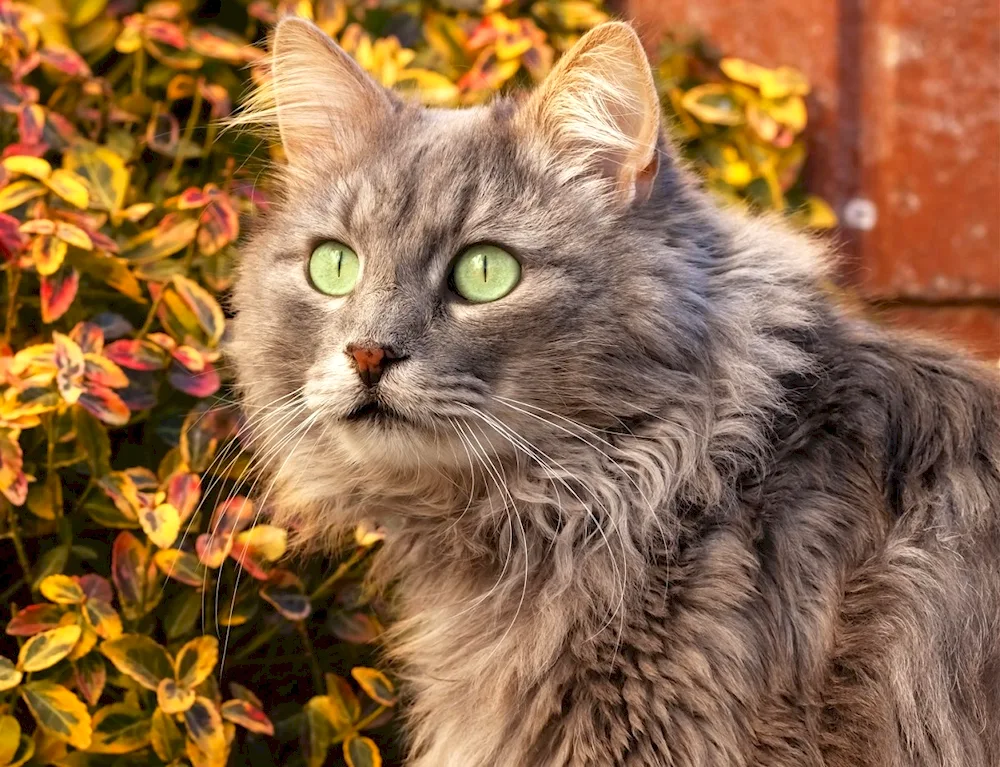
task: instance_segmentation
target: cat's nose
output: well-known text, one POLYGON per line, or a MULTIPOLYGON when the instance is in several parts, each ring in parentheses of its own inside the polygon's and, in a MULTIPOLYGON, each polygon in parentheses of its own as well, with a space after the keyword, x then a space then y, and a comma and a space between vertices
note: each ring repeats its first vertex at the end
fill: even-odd
POLYGON ((388 366, 402 358, 393 348, 387 346, 351 343, 347 345, 346 350, 359 376, 366 387, 373 387, 378 383, 388 366))

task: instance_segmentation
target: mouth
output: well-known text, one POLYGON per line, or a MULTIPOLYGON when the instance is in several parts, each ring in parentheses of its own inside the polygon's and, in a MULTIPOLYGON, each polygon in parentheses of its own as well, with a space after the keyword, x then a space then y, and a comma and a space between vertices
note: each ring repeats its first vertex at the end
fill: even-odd
POLYGON ((408 423, 409 419, 397 411, 377 401, 370 401, 357 407, 347 414, 343 419, 349 422, 364 422, 385 425, 395 423, 408 423))

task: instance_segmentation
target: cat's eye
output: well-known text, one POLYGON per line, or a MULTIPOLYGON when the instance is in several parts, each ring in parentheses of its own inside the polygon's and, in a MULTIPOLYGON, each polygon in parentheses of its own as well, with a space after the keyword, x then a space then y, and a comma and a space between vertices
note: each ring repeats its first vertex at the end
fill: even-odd
POLYGON ((486 303, 498 300, 509 294, 518 284, 521 274, 521 264, 510 254, 496 246, 482 244, 472 246, 464 251, 455 262, 450 276, 450 280, 456 293, 471 303, 486 303))
POLYGON ((349 246, 337 241, 327 241, 315 248, 310 257, 308 268, 310 279, 316 289, 330 296, 344 296, 354 289, 359 273, 359 260, 357 255, 349 246))

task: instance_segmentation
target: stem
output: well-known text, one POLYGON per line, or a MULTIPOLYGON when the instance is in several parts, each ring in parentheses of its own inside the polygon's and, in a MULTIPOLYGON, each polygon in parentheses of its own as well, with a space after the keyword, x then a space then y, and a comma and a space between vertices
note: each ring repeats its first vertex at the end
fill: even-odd
POLYGON ((21 276, 21 271, 15 262, 8 265, 7 276, 7 311, 5 321, 3 341, 9 345, 17 319, 17 297, 21 276))
POLYGON ((145 49, 140 47, 136 52, 134 68, 132 70, 132 93, 137 95, 142 94, 146 55, 145 49))
MULTIPOLYGON (((56 425, 56 419, 54 415, 50 415, 46 417, 46 435, 47 443, 46 466, 46 483, 51 475, 55 472, 54 461, 56 442, 56 435, 55 431, 56 425)), ((55 510, 57 518, 63 517, 63 510, 61 507, 55 510)))
POLYGON ((372 713, 358 721, 349 731, 342 733, 331 740, 331 745, 335 745, 341 742, 351 735, 361 731, 368 726, 384 713, 389 707, 381 705, 372 712, 372 713))
POLYGON ((0 596, 0 604, 5 604, 9 602, 10 598, 26 584, 26 580, 22 577, 15 580, 0 596))
POLYGON ((183 151, 185 145, 189 144, 200 115, 203 99, 201 91, 204 85, 204 79, 200 77, 196 83, 191 107, 181 140, 178 145, 171 170, 165 183, 165 187, 172 191, 176 189, 179 174, 184 162, 183 151))
POLYGON ((314 686, 316 695, 323 695, 325 688, 325 683, 321 667, 316 656, 312 642, 307 629, 303 621, 297 621, 296 626, 301 636, 311 668, 314 686))
POLYGON ((331 576, 324 580, 310 596, 310 601, 316 601, 321 600, 328 596, 332 591, 337 582, 343 578, 348 573, 350 569, 364 558, 368 550, 358 547, 348 560, 340 564, 331 576))
POLYGON ((160 293, 152 303, 142 326, 138 332, 135 338, 140 339, 144 338, 151 328, 160 304, 161 305, 166 287, 164 283, 161 287, 160 293))
POLYGON ((13 506, 7 503, 7 510, 9 529, 9 534, 14 546, 17 559, 27 581, 31 581, 32 566, 29 560, 21 538, 16 515, 13 506))

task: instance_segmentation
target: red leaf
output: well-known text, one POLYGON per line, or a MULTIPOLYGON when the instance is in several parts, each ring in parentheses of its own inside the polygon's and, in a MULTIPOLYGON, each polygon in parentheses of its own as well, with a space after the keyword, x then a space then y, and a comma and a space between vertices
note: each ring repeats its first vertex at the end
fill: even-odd
POLYGON ((129 532, 121 532, 116 539, 112 548, 112 578, 118 593, 123 612, 128 619, 134 620, 146 614, 155 607, 157 595, 162 593, 158 583, 158 573, 148 548, 129 532))
POLYGON ((85 391, 81 394, 78 403, 98 419, 110 425, 117 426, 124 426, 130 418, 130 411, 119 395, 109 388, 97 385, 89 385, 85 391))
POLYGON ((18 111, 18 125, 19 135, 22 143, 33 144, 43 143, 43 131, 45 123, 45 110, 37 104, 25 104, 18 111))
POLYGON ((244 545, 233 539, 230 554, 231 558, 235 560, 237 564, 253 578, 264 581, 269 579, 270 572, 264 569, 264 562, 260 560, 251 547, 244 545))
POLYGON ((81 322, 76 324, 70 332, 70 337, 77 343, 84 354, 100 354, 103 349, 104 339, 103 331, 97 324, 90 322, 81 322))
POLYGON ((72 304, 77 294, 79 283, 79 272, 74 268, 63 265, 54 275, 41 277, 40 286, 41 318, 44 323, 51 323, 62 317, 72 304))
POLYGON ((64 612, 63 608, 58 605, 46 603, 31 605, 22 609, 13 616, 6 627, 6 634, 14 636, 32 636, 41 632, 57 628, 64 612))
POLYGON ((164 205, 181 210, 186 210, 203 207, 211 201, 211 197, 198 187, 190 187, 180 194, 167 200, 164 205))
POLYGON ((0 213, 0 255, 8 262, 14 261, 21 252, 27 243, 27 239, 20 231, 20 221, 5 213, 0 213))
POLYGON ((178 49, 185 49, 187 46, 187 41, 181 28, 174 24, 165 21, 153 20, 148 20, 143 27, 143 31, 148 38, 164 43, 178 49))
POLYGON ((166 500, 177 509, 182 522, 186 521, 196 509, 200 498, 201 490, 201 480, 197 474, 182 472, 172 476, 167 484, 166 493, 166 500))
POLYGON ((239 236, 239 220, 238 215, 229 197, 225 195, 221 195, 209 203, 200 217, 200 226, 197 238, 199 248, 202 254, 208 256, 212 255, 239 236))
POLYGON ((133 370, 151 371, 164 369, 168 363, 168 357, 160 347, 150 341, 138 339, 122 339, 107 345, 103 355, 121 367, 133 370))
POLYGON ((0 489, 9 501, 16 506, 22 506, 27 496, 27 478, 23 471, 23 454, 17 438, 10 434, 4 434, 0 440, 0 489))
POLYGON ((74 50, 60 46, 50 45, 38 52, 42 62, 72 77, 89 77, 91 73, 90 69, 84 60, 74 50))
POLYGON ((228 536, 246 529, 253 521, 255 517, 254 502, 243 496, 235 496, 218 505, 213 514, 209 532, 216 535, 228 536))
POLYGON ((199 398, 207 397, 213 394, 219 389, 221 382, 217 372, 212 364, 207 362, 203 371, 195 373, 175 362, 169 367, 168 380, 178 390, 199 398))
POLYGON ((111 584, 107 579, 95 574, 87 574, 77 579, 80 586, 89 599, 101 601, 110 603, 113 599, 113 593, 111 584))
POLYGON ((49 146, 44 143, 29 143, 17 142, 9 145, 4 148, 2 154, 3 158, 14 156, 22 156, 41 157, 49 150, 49 146))

